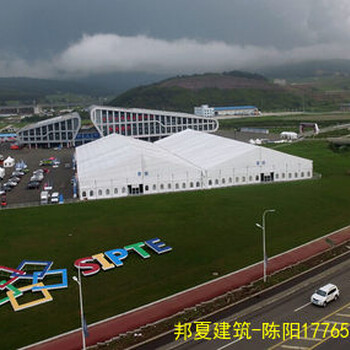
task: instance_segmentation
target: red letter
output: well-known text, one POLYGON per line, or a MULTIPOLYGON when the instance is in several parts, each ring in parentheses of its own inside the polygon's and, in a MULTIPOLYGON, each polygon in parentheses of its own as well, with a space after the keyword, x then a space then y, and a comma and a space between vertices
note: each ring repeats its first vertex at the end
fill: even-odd
POLYGON ((91 262, 95 260, 91 257, 84 257, 86 258, 82 258, 75 261, 74 265, 76 268, 81 270, 83 275, 86 276, 90 276, 95 274, 99 272, 100 271, 100 267, 98 264, 92 263, 91 262), (83 270, 87 270, 88 271, 83 271, 83 270))

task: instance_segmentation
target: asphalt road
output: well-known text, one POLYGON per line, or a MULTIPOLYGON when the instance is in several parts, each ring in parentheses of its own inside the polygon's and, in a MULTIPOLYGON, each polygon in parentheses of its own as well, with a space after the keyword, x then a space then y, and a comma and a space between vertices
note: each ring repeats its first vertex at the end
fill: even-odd
MULTIPOLYGON (((154 349, 201 350, 245 349, 243 350, 270 349, 345 349, 350 349, 350 330, 347 325, 342 332, 343 338, 335 330, 331 332, 335 322, 340 329, 340 323, 350 323, 350 262, 348 258, 346 261, 311 277, 299 284, 293 286, 282 292, 237 313, 225 314, 225 318, 215 318, 212 322, 208 319, 212 330, 214 323, 218 323, 220 328, 226 321, 230 326, 228 340, 213 339, 214 335, 212 331, 206 335, 211 340, 193 340, 197 329, 200 325, 191 325, 192 334, 188 341, 183 342, 183 334, 179 340, 159 347, 155 346, 154 349), (326 308, 310 305, 310 297, 317 288, 328 283, 334 283, 339 287, 341 295, 339 299, 331 303, 326 308), (240 333, 233 330, 239 330, 244 321, 248 325, 250 340, 245 337, 240 339, 240 333), (274 323, 278 332, 267 332, 264 340, 262 329, 264 325, 270 326, 274 323), (290 329, 292 323, 294 338, 290 339, 288 332, 290 329), (276 339, 268 339, 275 334, 276 339)), ((204 325, 202 334, 206 333, 204 325)))

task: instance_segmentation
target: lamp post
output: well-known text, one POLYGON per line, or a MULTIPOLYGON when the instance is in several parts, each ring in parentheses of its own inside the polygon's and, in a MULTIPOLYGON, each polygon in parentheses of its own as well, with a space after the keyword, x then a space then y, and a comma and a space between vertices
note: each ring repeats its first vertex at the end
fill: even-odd
POLYGON ((266 282, 267 274, 267 264, 266 245, 266 232, 265 217, 267 213, 272 212, 270 213, 277 211, 274 209, 268 209, 263 212, 262 219, 262 225, 261 225, 258 223, 256 223, 256 226, 260 228, 262 230, 263 236, 263 277, 264 283, 266 282))
POLYGON ((75 276, 72 277, 74 281, 78 284, 79 290, 80 309, 81 324, 82 330, 81 329, 82 335, 82 342, 83 348, 81 349, 85 350, 86 348, 85 329, 84 312, 83 309, 83 297, 82 292, 81 275, 80 268, 78 268, 78 278, 75 276))

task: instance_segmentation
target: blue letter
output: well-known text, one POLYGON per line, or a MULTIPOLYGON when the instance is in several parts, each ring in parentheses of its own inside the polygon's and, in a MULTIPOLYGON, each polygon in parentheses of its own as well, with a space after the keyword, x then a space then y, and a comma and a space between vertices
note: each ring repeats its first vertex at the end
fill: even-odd
POLYGON ((156 252, 156 253, 161 254, 172 250, 172 248, 168 246, 165 245, 165 243, 161 242, 159 238, 155 238, 150 240, 145 241, 145 244, 150 248, 156 252))

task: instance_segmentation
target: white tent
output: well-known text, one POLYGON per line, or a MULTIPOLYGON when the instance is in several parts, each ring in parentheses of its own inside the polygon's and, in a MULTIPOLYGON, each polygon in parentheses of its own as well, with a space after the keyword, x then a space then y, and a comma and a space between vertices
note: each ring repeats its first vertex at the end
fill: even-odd
POLYGON ((197 167, 182 159, 163 150, 152 143, 123 136, 117 134, 113 134, 96 141, 76 148, 76 158, 80 198, 85 198, 90 199, 116 197, 134 194, 166 192, 175 188, 179 189, 184 183, 201 177, 201 170, 197 167))
POLYGON ((187 129, 189 130, 175 134, 167 138, 157 141, 156 144, 162 148, 188 161, 197 166, 201 166, 206 175, 206 187, 228 186, 252 183, 275 181, 286 181, 303 179, 312 177, 313 164, 311 160, 301 158, 263 147, 234 140, 187 129))
POLYGON ((3 165, 5 169, 6 168, 13 167, 15 164, 15 159, 10 156, 8 156, 4 161, 3 165))
POLYGON ((76 159, 80 198, 91 199, 117 197, 138 194, 145 194, 202 189, 266 182, 300 180, 312 177, 312 161, 266 148, 245 143, 188 129, 153 143, 139 140, 117 134, 113 134, 95 141, 76 148, 76 159))

